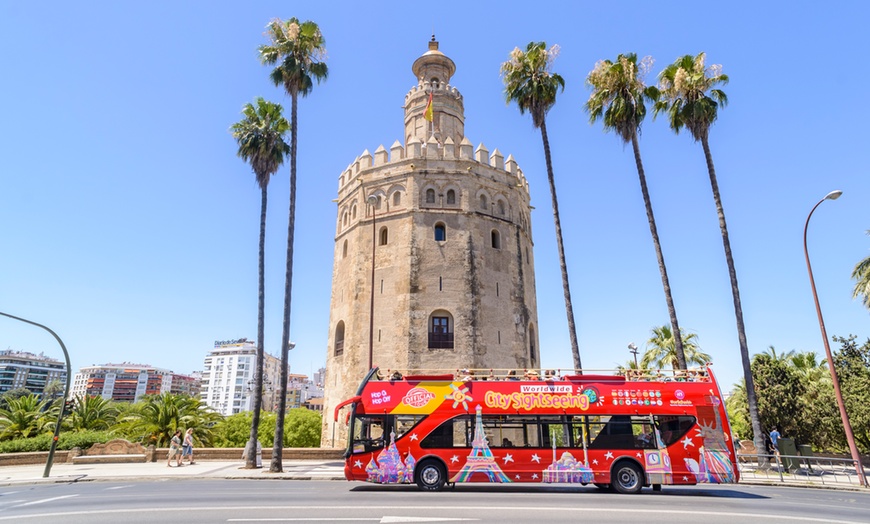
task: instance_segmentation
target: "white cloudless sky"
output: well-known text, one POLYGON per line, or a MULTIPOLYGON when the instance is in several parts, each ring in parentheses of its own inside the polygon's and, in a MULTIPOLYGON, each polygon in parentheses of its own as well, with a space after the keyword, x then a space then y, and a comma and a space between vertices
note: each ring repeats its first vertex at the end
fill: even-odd
MULTIPOLYGON (((45 324, 57 332, 70 350, 74 372, 85 365, 130 361, 187 373, 199 369, 214 340, 256 337, 259 190, 249 167, 238 158, 228 127, 240 118, 240 107, 260 95, 289 107, 291 100, 271 84, 255 53, 271 17, 317 21, 327 40, 329 78, 299 103, 298 198, 291 331, 291 370, 308 374, 325 364, 338 176, 361 153, 403 139, 403 97, 416 82, 410 68, 433 34, 458 68, 451 82, 464 96, 467 138, 516 158, 531 184, 541 351, 544 367, 569 367, 571 360, 541 139, 530 118, 505 104, 498 68, 514 47, 541 40, 562 46, 554 68, 567 82, 547 120, 582 359, 586 368, 609 369, 632 358, 626 346, 633 341, 643 348, 652 328, 669 320, 631 149, 589 121, 582 107, 589 93, 583 81, 597 60, 631 52, 657 59, 648 82, 678 56, 706 51, 709 64, 721 64, 732 81, 723 88, 731 101, 712 128, 710 139, 738 275, 750 351, 823 350, 803 253, 803 226, 811 207, 832 189, 844 190, 842 198, 819 206, 809 227, 809 248, 828 335, 870 337, 870 314, 852 295, 850 272, 870 249, 870 177, 866 159, 870 106, 865 101, 868 9, 863 2, 733 2, 720 6, 674 2, 192 2, 0 2, 0 98, 4 103, 0 142, 0 311, 45 324)), ((663 118, 644 122, 640 146, 679 321, 711 356, 726 390, 742 376, 730 285, 702 149, 685 133, 675 136, 663 118)), ((270 184, 267 233, 266 350, 277 355, 281 336, 289 167, 287 163, 270 184)), ((64 358, 54 339, 39 329, 0 316, 0 347, 64 358)))

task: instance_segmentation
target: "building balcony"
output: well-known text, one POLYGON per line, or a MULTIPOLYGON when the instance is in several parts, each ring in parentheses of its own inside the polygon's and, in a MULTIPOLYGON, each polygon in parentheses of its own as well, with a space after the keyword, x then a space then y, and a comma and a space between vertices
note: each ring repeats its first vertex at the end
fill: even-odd
POLYGON ((454 349, 454 333, 438 333, 430 332, 428 339, 428 347, 431 349, 454 349))

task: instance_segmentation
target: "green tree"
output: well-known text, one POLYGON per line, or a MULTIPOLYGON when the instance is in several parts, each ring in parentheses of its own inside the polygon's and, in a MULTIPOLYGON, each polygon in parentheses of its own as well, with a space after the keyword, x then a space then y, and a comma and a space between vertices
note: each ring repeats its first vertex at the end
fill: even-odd
MULTIPOLYGON (((677 358, 675 337, 669 325, 663 325, 652 328, 652 336, 646 343, 646 350, 642 358, 641 366, 662 369, 669 366, 673 369, 681 369, 677 358)), ((698 337, 696 333, 688 333, 683 331, 682 337, 685 363, 703 366, 712 360, 710 355, 701 351, 697 341, 698 337)))
POLYGON ((705 67, 705 52, 696 56, 684 55, 668 66, 659 74, 661 99, 655 105, 655 114, 667 112, 671 129, 677 134, 685 127, 696 142, 701 142, 706 160, 711 187, 719 223, 730 281, 740 350, 744 373, 750 418, 754 434, 754 441, 757 449, 763 449, 764 439, 757 403, 757 397, 751 370, 751 364, 746 336, 736 271, 712 156, 708 142, 710 126, 717 120, 719 107, 727 104, 727 95, 715 86, 729 82, 728 75, 722 74, 720 65, 705 67))
MULTIPOLYGON (((840 383, 840 387, 846 409, 853 432, 856 445, 861 452, 866 454, 870 449, 870 338, 861 345, 857 345, 855 335, 847 337, 833 337, 834 341, 840 343, 841 347, 833 356, 834 364, 840 383)), ((843 432, 842 424, 839 424, 839 431, 843 432)), ((845 434, 842 439, 845 443, 845 434)))
POLYGON ((64 420, 71 429, 78 431, 84 430, 97 431, 101 431, 110 430, 114 425, 117 417, 119 413, 119 409, 113 401, 97 396, 93 396, 84 395, 76 398, 71 412, 64 420))
MULTIPOLYGON (((853 292, 853 298, 861 297, 863 304, 866 308, 870 309, 870 255, 859 262, 855 267, 851 275, 851 276, 856 282, 853 292)), ((870 235, 870 230, 866 232, 870 235)))
POLYGON ((660 272, 672 329, 676 359, 676 369, 686 369, 686 362, 680 328, 678 322, 667 272, 639 148, 638 136, 640 127, 646 114, 645 100, 655 103, 660 95, 655 87, 647 87, 644 83, 644 78, 653 63, 652 57, 645 57, 639 64, 635 53, 620 54, 615 61, 599 60, 592 71, 587 75, 586 83, 593 90, 585 105, 592 124, 602 119, 605 131, 613 131, 624 144, 632 143, 633 151, 645 208, 660 272))
POLYGON ((527 46, 525 52, 516 47, 510 54, 510 59, 501 65, 501 75, 505 88, 504 92, 507 103, 516 102, 521 114, 528 112, 531 116, 534 127, 540 129, 542 138, 552 205, 555 230, 573 361, 575 369, 582 369, 567 270, 557 196, 546 124, 546 115, 555 103, 558 91, 564 91, 565 82, 561 76, 552 72, 552 65, 559 52, 558 44, 547 49, 545 42, 530 42, 527 46))
POLYGON ((296 168, 298 121, 297 116, 298 96, 306 96, 312 91, 314 83, 324 80, 328 77, 328 68, 324 60, 326 55, 325 40, 317 24, 311 21, 300 22, 296 17, 285 21, 274 19, 267 26, 268 43, 259 47, 260 61, 265 65, 276 65, 269 76, 276 86, 282 86, 291 99, 290 190, 290 196, 284 298, 284 310, 281 349, 281 368, 275 436, 270 467, 270 472, 282 472, 283 449, 282 448, 289 366, 290 329, 296 197, 296 168))
MULTIPOLYGON (((236 447, 245 447, 250 438, 250 431, 253 415, 250 410, 225 417, 213 427, 213 443, 215 447, 227 448, 236 447)), ((262 412, 260 416, 261 423, 259 427, 258 438, 261 445, 267 445, 272 441, 274 434, 274 414, 267 412, 262 412)))
POLYGON ((729 420, 733 435, 741 440, 751 437, 752 433, 747 410, 745 384, 742 380, 735 385, 725 402, 729 420))
MULTIPOLYGON (((809 442, 811 431, 804 419, 805 414, 804 394, 806 390, 806 385, 797 371, 790 363, 788 359, 781 358, 777 359, 766 353, 759 353, 753 357, 751 369, 759 389, 762 394, 758 396, 758 405, 761 425, 769 431, 775 425, 784 437, 794 438, 798 442, 809 442)), ((763 444, 759 449, 764 449, 763 444)))
MULTIPOLYGON (((256 359, 254 383, 253 415, 250 430, 249 440, 252 444, 258 435, 262 402, 264 355, 265 250, 265 240, 267 201, 267 190, 270 179, 279 169, 290 149, 283 139, 290 126, 284 117, 281 105, 266 101, 261 97, 257 97, 255 106, 249 103, 245 105, 242 111, 244 118, 232 126, 232 133, 238 145, 237 156, 250 163, 261 193, 258 263, 258 314, 256 359)), ((252 453, 247 456, 246 468, 256 468, 256 456, 252 453)))
MULTIPOLYGON (((288 410, 285 422, 283 436, 283 446, 288 447, 318 447, 320 444, 322 419, 319 413, 303 408, 295 408, 288 410)), ((267 430, 265 436, 269 436, 267 430)))
POLYGON ((37 394, 30 394, 22 397, 8 399, 4 408, 0 409, 0 440, 7 440, 33 437, 39 434, 53 430, 58 415, 50 400, 41 400, 37 394))

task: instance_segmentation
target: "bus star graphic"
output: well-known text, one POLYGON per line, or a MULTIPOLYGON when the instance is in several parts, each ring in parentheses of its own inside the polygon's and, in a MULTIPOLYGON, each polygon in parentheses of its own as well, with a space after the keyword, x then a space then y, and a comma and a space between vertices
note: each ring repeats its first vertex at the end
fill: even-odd
POLYGON ((540 458, 537 454, 533 454, 531 460, 537 463, 540 463, 541 459, 540 458))
POLYGON ((505 464, 509 463, 507 462, 512 462, 514 461, 512 455, 509 453, 505 455, 505 456, 503 459, 505 464))
POLYGON ((468 411, 468 402, 475 400, 468 394, 469 390, 468 387, 459 388, 454 384, 450 384, 450 388, 454 391, 451 394, 445 395, 445 399, 448 400, 452 399, 453 403, 452 408, 456 408, 458 404, 462 404, 464 409, 468 411))
POLYGON ((686 436, 681 442, 686 450, 688 446, 690 446, 694 447, 695 446, 692 440, 689 436, 686 436))
POLYGON ((358 467, 361 468, 362 466, 362 462, 358 460, 357 459, 354 463, 354 467, 358 467))
POLYGON ((610 451, 609 451, 605 454, 605 458, 609 460, 609 459, 613 459, 614 456, 612 452, 610 451))
POLYGON ((409 438, 411 442, 412 441, 417 441, 418 439, 418 437, 416 433, 412 433, 409 438))
POLYGON ((458 456, 455 455, 451 457, 451 463, 455 463, 458 462, 459 459, 458 456))

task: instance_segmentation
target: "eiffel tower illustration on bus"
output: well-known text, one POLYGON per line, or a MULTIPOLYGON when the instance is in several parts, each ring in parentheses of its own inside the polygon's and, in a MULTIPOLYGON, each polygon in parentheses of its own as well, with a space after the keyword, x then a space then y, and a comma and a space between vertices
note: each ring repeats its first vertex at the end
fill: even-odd
POLYGON ((462 468, 450 481, 454 483, 459 482, 468 482, 474 473, 482 473, 486 475, 490 482, 507 483, 511 482, 498 465, 488 445, 483 428, 481 413, 482 409, 480 405, 476 406, 476 418, 474 436, 472 443, 472 449, 467 458, 466 464, 462 468))

